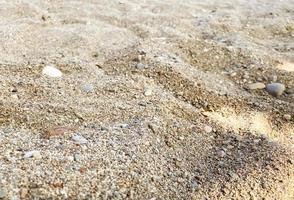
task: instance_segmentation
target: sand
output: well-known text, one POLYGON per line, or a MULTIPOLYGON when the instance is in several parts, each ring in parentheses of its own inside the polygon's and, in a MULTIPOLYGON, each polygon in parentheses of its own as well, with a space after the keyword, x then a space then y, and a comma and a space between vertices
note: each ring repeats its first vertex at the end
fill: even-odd
POLYGON ((216 1, 212 0, 152 0, 148 1, 130 0, 113 1, 93 0, 42 1, 32 0, 1 0, 0 6, 0 199, 146 199, 150 200, 169 199, 294 199, 294 160, 293 153, 294 115, 294 0, 275 1, 233 0, 216 1), (276 97, 269 94, 263 86, 256 89, 250 89, 250 85, 256 83, 267 85, 275 82, 284 84, 286 88, 282 95, 276 97), (41 72, 48 66, 54 67, 62 72, 61 76, 51 77, 41 72))

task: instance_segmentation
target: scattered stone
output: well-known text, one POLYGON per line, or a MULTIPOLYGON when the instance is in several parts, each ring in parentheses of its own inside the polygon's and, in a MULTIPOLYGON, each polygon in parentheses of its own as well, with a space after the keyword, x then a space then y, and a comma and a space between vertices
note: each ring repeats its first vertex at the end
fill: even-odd
POLYGON ((272 84, 268 84, 266 87, 266 91, 271 95, 276 97, 282 95, 285 90, 285 85, 280 83, 270 83, 272 84))
POLYGON ((288 120, 292 120, 290 119, 292 118, 290 114, 285 114, 283 115, 284 119, 288 120))
POLYGON ((199 189, 199 185, 197 181, 193 180, 190 185, 192 190, 195 190, 199 189))
POLYGON ((4 188, 0 188, 0 199, 4 199, 6 197, 7 193, 5 189, 4 188))
POLYGON ((30 151, 25 153, 24 158, 33 158, 40 159, 42 157, 40 151, 33 150, 35 151, 30 151))
POLYGON ((144 69, 145 67, 146 66, 142 63, 137 63, 136 66, 137 69, 144 69))
POLYGON ((250 84, 249 83, 248 88, 251 90, 264 89, 266 87, 264 83, 258 82, 250 84))
POLYGON ((129 124, 120 124, 120 128, 128 128, 129 126, 129 124))
POLYGON ((238 179, 239 178, 238 174, 235 173, 231 171, 228 172, 230 173, 228 173, 230 177, 234 180, 238 179))
POLYGON ((204 127, 204 131, 207 133, 211 133, 213 130, 213 128, 212 127, 207 125, 207 126, 204 127))
POLYGON ((225 157, 226 155, 226 154, 223 150, 219 150, 217 153, 218 156, 221 157, 225 157))
POLYGON ((62 76, 62 72, 58 69, 52 66, 47 66, 42 70, 42 74, 52 77, 60 77, 62 76))
POLYGON ((278 79, 279 78, 275 75, 271 75, 271 77, 270 75, 268 79, 272 82, 276 82, 278 79))
POLYGON ((54 127, 46 130, 45 131, 42 135, 43 138, 47 139, 51 138, 50 137, 63 135, 67 133, 71 132, 75 130, 74 128, 66 127, 54 127))
POLYGON ((80 154, 74 154, 74 161, 78 162, 81 161, 82 157, 80 154))
POLYGON ((76 143, 81 144, 85 144, 89 141, 87 139, 82 136, 78 135, 74 135, 73 137, 72 135, 72 138, 76 143))
POLYGON ((230 77, 234 77, 238 74, 236 72, 232 72, 231 74, 230 72, 230 77))
POLYGON ((82 90, 87 93, 90 93, 94 91, 94 86, 91 84, 87 83, 82 86, 82 90))
POLYGON ((12 94, 11 97, 12 98, 18 100, 16 99, 20 99, 19 98, 17 94, 12 94))
POLYGON ((145 96, 151 96, 152 94, 152 90, 150 89, 146 89, 144 93, 145 96))
POLYGON ((20 198, 23 199, 27 198, 28 194, 28 189, 26 188, 21 188, 20 193, 20 198))
POLYGON ((75 156, 69 156, 68 155, 67 160, 71 162, 75 160, 74 157, 75 156))

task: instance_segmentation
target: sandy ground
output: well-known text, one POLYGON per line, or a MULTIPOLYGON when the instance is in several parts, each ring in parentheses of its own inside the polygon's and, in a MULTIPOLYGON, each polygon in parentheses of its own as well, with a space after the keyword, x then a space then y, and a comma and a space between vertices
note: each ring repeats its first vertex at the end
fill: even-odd
POLYGON ((146 199, 150 200, 171 199, 294 199, 293 139, 294 135, 294 0, 271 1, 263 0, 119 0, 47 0, 0 0, 0 199, 146 199), (283 83, 287 90, 279 97, 270 96, 264 89, 250 90, 247 85, 257 82, 267 84, 273 82, 283 83), (63 73, 62 77, 55 78, 42 75, 42 69, 48 65, 56 67, 63 73))

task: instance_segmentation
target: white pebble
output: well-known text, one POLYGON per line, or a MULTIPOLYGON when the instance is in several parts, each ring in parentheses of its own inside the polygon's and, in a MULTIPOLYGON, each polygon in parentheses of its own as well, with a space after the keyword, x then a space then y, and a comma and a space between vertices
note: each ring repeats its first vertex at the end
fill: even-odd
POLYGON ((264 83, 258 82, 250 84, 249 83, 248 88, 251 90, 264 89, 266 87, 264 83))
POLYGON ((288 120, 292 120, 290 119, 292 118, 290 114, 284 114, 284 117, 283 115, 284 119, 288 120))
POLYGON ((82 136, 78 135, 74 135, 72 138, 76 143, 81 144, 85 144, 89 141, 87 139, 82 136))
POLYGON ((204 130, 206 133, 211 133, 213 130, 214 129, 210 126, 206 126, 205 125, 204 130))
POLYGON ((33 158, 31 157, 38 159, 42 157, 40 151, 37 151, 33 150, 35 151, 30 151, 25 153, 24 158, 33 158))
POLYGON ((152 90, 150 89, 146 89, 144 93, 145 96, 151 96, 152 94, 152 90))
POLYGON ((52 66, 46 66, 44 69, 43 67, 42 74, 52 77, 60 77, 62 76, 62 72, 58 69, 52 66))

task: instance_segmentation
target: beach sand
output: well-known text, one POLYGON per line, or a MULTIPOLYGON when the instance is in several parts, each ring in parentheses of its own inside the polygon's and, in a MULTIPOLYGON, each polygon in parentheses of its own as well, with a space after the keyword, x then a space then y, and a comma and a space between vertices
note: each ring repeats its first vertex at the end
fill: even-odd
POLYGON ((293 163, 294 109, 294 1, 240 0, 119 0, 50 0, 46 1, 30 0, 0 0, 0 199, 146 199, 150 200, 175 199, 294 199, 294 167, 293 163), (269 92, 269 83, 281 83, 286 87, 281 96, 272 96, 269 92), (63 73, 58 77, 51 77, 41 72, 49 65, 63 73))

